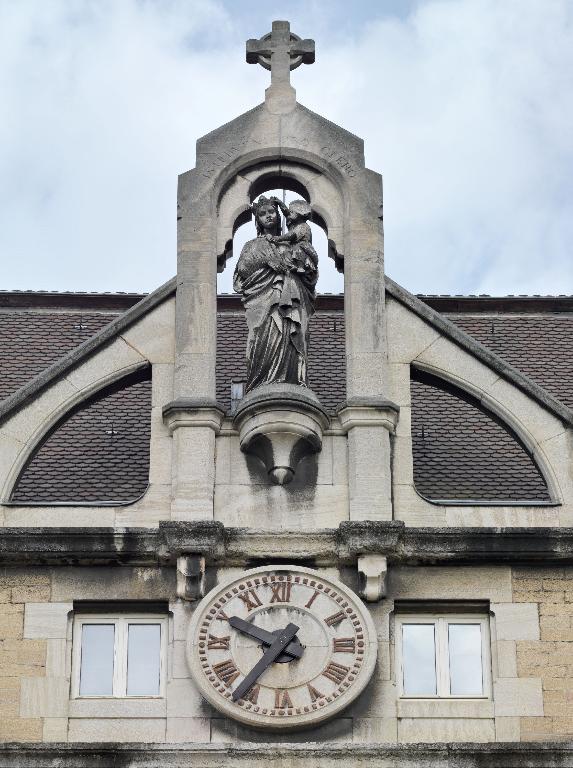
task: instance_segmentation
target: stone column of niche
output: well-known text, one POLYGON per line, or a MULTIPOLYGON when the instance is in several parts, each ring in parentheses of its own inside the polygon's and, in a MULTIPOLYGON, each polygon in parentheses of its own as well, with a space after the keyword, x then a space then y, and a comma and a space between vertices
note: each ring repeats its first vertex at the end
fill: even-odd
POLYGON ((185 520, 214 519, 215 448, 215 441, 224 417, 224 410, 211 400, 184 399, 171 402, 163 408, 163 419, 173 437, 173 450, 175 458, 172 468, 172 493, 171 518, 175 520, 185 520))
POLYGON ((294 384, 276 383, 258 387, 244 397, 240 403, 234 419, 234 427, 238 430, 241 450, 260 459, 264 465, 271 481, 279 485, 287 485, 294 477, 299 461, 306 456, 321 450, 323 431, 329 426, 329 418, 315 394, 309 389, 294 384))
POLYGON ((178 195, 176 326, 176 343, 174 389, 175 401, 164 406, 164 419, 173 436, 171 517, 175 520, 213 519, 215 445, 215 437, 219 430, 223 412, 215 402, 216 310, 216 227, 212 204, 212 181, 200 166, 179 176, 178 195))
POLYGON ((337 415, 348 440, 349 512, 350 520, 392 520, 390 433, 394 433, 399 413, 399 407, 390 401, 373 398, 351 398, 337 410, 337 415))

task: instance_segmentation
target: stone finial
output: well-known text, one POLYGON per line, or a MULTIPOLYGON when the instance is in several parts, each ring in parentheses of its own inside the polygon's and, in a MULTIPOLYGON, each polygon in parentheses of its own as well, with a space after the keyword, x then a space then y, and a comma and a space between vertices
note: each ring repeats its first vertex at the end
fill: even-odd
POLYGON ((271 71, 271 87, 266 91, 267 102, 278 111, 284 111, 294 104, 295 92, 290 83, 290 71, 298 67, 302 64, 312 64, 315 60, 315 42, 311 39, 302 39, 290 31, 290 23, 286 21, 272 21, 272 31, 259 39, 249 39, 246 43, 246 62, 252 64, 258 64, 271 71))

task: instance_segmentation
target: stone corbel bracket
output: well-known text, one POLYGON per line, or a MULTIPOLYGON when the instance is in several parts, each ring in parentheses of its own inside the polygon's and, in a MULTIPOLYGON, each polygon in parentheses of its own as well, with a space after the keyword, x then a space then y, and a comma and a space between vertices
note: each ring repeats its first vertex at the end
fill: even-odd
POLYGON ((205 594, 205 556, 198 554, 181 554, 177 559, 176 573, 177 581, 176 589, 178 597, 187 601, 196 601, 202 598, 205 594))
POLYGON ((359 594, 368 602, 379 602, 386 594, 386 579, 388 568, 387 557, 383 555, 368 554, 359 556, 357 561, 360 583, 359 594))
POLYGON ((304 457, 321 450, 323 431, 329 427, 329 418, 312 391, 300 386, 289 384, 272 384, 258 387, 242 399, 232 423, 239 433, 240 448, 243 452, 258 457, 263 463, 271 480, 278 485, 287 485, 293 478, 299 461, 304 457))

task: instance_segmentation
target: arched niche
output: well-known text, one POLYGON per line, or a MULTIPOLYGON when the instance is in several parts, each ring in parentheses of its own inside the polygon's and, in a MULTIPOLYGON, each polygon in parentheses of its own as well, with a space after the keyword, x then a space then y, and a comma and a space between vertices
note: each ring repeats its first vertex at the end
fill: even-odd
POLYGON ((217 229, 216 233, 217 267, 219 272, 223 271, 227 260, 233 256, 233 238, 238 228, 251 219, 250 205, 260 195, 277 188, 289 190, 306 200, 313 206, 313 222, 323 229, 328 239, 328 256, 334 260, 337 270, 343 273, 344 263, 344 202, 342 193, 336 184, 322 172, 306 164, 290 161, 280 162, 272 161, 249 167, 231 177, 222 187, 217 203, 217 229))

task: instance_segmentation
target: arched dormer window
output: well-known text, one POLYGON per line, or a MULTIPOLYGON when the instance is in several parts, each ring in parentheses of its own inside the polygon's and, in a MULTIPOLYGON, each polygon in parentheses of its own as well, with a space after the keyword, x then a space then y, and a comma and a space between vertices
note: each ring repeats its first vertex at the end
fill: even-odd
POLYGON ((552 502, 545 480, 526 447, 509 427, 468 393, 439 378, 413 368, 411 375, 413 463, 415 488, 422 496, 433 502, 486 504, 545 503, 552 502))
POLYGON ((145 492, 149 480, 151 389, 151 369, 147 367, 128 376, 101 390, 66 414, 46 436, 24 466, 12 492, 11 503, 25 505, 73 505, 126 504, 134 501, 145 492))

